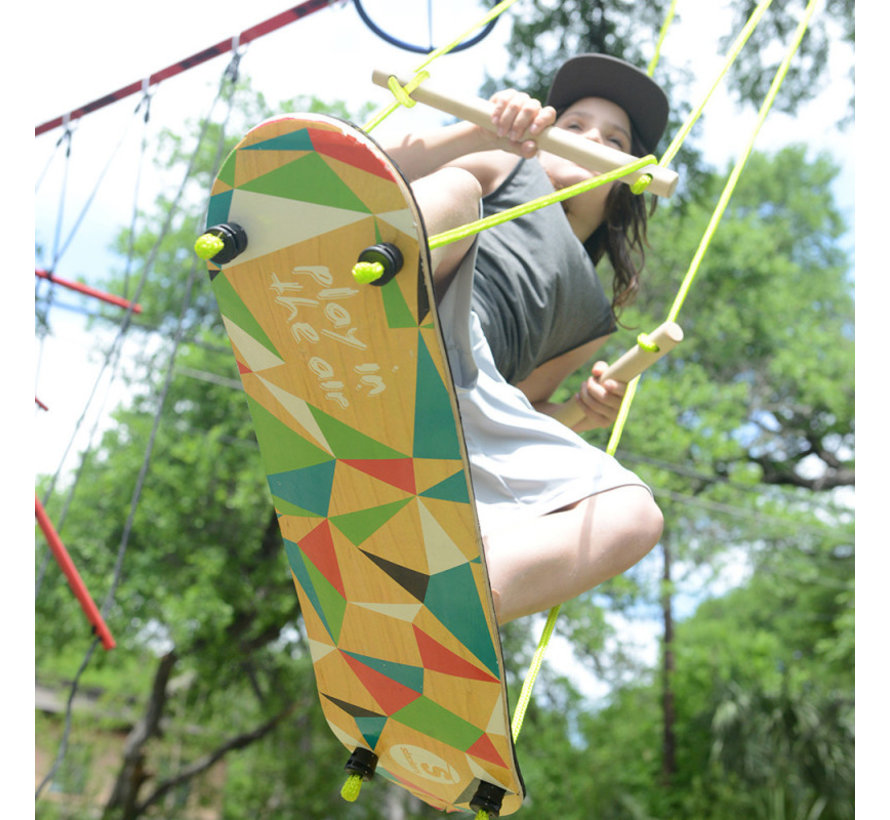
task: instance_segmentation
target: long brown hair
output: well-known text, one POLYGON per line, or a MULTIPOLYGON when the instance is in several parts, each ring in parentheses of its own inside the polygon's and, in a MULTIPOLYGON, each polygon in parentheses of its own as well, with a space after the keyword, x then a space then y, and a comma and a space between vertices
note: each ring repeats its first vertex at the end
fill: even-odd
MULTIPOLYGON (((612 308, 617 318, 624 306, 630 304, 636 296, 640 286, 640 274, 644 266, 647 243, 647 219, 656 208, 657 200, 653 198, 652 207, 647 209, 643 194, 634 194, 626 183, 615 183, 607 197, 603 222, 585 242, 585 248, 595 265, 606 254, 614 270, 612 308)), ((634 134, 631 153, 636 156, 644 156, 646 152, 634 134)))

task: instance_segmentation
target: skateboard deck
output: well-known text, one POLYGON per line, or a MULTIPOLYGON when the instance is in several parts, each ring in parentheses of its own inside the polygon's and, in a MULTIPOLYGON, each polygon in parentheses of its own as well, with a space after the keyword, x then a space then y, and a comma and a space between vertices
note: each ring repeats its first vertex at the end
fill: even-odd
POLYGON ((506 816, 521 807, 524 790, 512 743, 503 661, 478 528, 460 420, 433 300, 426 235, 409 187, 383 151, 363 132, 340 120, 314 113, 273 118, 251 130, 228 156, 213 186, 206 224, 239 233, 238 256, 217 255, 208 264, 213 289, 238 364, 307 631, 323 714, 337 738, 373 769, 436 808, 448 811, 479 809, 506 816), (399 250, 404 264, 394 277, 360 285, 351 271, 363 250, 384 243, 399 250))

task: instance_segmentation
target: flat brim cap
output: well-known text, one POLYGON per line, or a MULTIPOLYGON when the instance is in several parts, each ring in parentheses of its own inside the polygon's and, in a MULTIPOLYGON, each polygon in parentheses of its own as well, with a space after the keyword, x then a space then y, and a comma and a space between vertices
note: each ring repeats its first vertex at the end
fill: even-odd
POLYGON ((581 98, 598 97, 610 100, 624 109, 647 152, 652 152, 665 130, 668 118, 669 104, 665 93, 647 74, 629 63, 607 55, 597 54, 584 54, 571 58, 562 65, 554 77, 546 102, 560 112, 581 98))

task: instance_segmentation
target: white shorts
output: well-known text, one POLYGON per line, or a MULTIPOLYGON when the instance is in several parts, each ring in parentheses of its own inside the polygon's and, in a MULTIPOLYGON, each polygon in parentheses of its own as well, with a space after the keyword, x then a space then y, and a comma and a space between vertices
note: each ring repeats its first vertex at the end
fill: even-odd
POLYGON ((536 411, 522 392, 505 381, 497 370, 478 317, 471 309, 472 286, 475 245, 461 265, 438 309, 450 365, 456 389, 462 424, 470 462, 472 479, 481 531, 485 535, 508 526, 516 526, 523 516, 540 516, 559 509, 589 496, 622 486, 636 485, 648 488, 635 474, 622 466, 612 457, 591 445, 556 419, 536 411))

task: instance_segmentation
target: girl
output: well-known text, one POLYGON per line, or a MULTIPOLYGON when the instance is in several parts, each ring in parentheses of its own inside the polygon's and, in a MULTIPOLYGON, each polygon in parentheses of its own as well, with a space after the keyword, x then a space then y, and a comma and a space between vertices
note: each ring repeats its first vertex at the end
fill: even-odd
MULTIPOLYGON (((584 441, 576 431, 612 425, 627 385, 602 378, 606 363, 597 362, 575 397, 586 413, 573 432, 552 417, 551 395, 561 382, 598 351, 615 328, 615 310, 635 293, 639 271, 631 252, 641 253, 645 235, 645 205, 622 183, 616 181, 432 252, 432 265, 439 313, 458 397, 496 613, 500 624, 559 604, 630 568, 659 541, 663 519, 646 484, 612 458, 584 441), (611 304, 598 279, 593 264, 607 253, 616 273, 611 304)), ((668 108, 665 95, 650 78, 629 64, 607 56, 586 54, 569 60, 558 70, 544 106, 520 92, 506 90, 493 96, 496 135, 464 121, 383 146, 409 180, 431 235, 465 224, 484 214, 499 211, 591 177, 592 173, 567 160, 538 151, 533 137, 552 124, 639 157, 651 151, 664 131, 668 108)))

